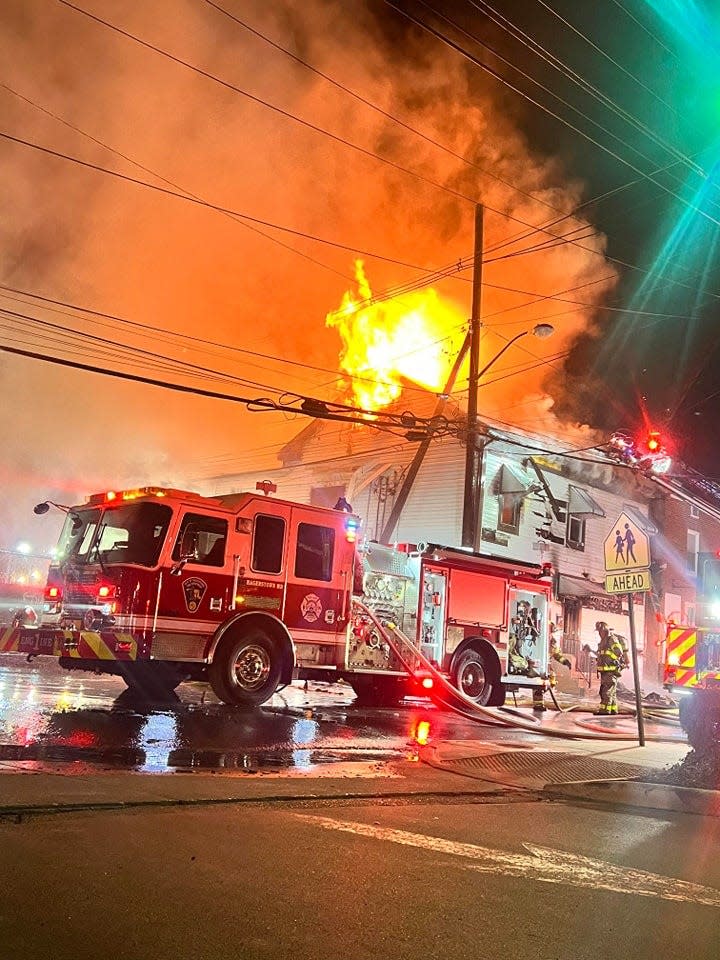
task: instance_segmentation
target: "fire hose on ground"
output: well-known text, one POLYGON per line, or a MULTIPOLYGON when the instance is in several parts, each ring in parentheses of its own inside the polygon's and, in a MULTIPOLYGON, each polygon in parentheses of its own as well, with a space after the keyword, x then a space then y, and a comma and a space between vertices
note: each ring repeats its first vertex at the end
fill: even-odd
MULTIPOLYGON (((359 614, 369 620, 388 644, 410 677, 416 677, 420 671, 433 680, 433 687, 429 694, 434 702, 469 720, 495 727, 508 727, 558 739, 584 739, 622 741, 634 741, 638 739, 635 733, 605 729, 598 724, 573 718, 575 724, 583 728, 582 732, 559 730, 542 726, 536 718, 523 718, 509 708, 495 708, 482 706, 459 690, 430 661, 410 638, 391 622, 381 623, 374 613, 361 601, 354 599, 353 604, 359 614)), ((654 742, 675 742, 673 738, 650 734, 645 738, 654 742)))

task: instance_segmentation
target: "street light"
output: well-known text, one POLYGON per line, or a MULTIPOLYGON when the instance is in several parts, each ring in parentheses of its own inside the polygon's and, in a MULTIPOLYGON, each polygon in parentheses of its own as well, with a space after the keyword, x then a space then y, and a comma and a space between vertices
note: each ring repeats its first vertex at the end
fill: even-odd
POLYGON ((541 323, 536 325, 530 330, 523 331, 508 341, 503 347, 485 366, 477 375, 476 382, 476 386, 479 385, 479 381, 494 363, 516 342, 523 337, 530 334, 540 339, 544 339, 553 335, 555 329, 551 324, 541 323))
POLYGON ((507 342, 503 347, 479 372, 475 372, 479 350, 479 336, 480 324, 475 322, 472 329, 474 343, 470 347, 470 367, 467 421, 467 433, 462 530, 462 545, 475 551, 479 549, 478 536, 480 501, 481 449, 478 442, 479 436, 477 417, 477 392, 480 380, 502 355, 518 340, 529 334, 542 339, 549 337, 554 333, 554 328, 551 324, 539 323, 529 330, 522 331, 507 342))

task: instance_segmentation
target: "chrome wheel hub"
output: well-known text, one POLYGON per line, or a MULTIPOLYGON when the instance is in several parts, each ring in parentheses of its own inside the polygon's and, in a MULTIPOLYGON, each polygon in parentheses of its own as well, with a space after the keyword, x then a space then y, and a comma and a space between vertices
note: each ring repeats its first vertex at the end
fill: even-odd
POLYGON ((270 672, 270 657, 268 651, 262 646, 251 644, 241 648, 235 660, 233 667, 233 676, 236 684, 246 690, 254 690, 263 685, 270 672))

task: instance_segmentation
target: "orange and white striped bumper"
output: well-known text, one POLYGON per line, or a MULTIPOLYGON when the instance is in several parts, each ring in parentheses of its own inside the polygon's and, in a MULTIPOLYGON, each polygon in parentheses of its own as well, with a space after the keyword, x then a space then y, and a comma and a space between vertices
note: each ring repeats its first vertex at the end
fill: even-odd
POLYGON ((8 628, 0 632, 0 653, 14 653, 38 655, 64 656, 77 659, 112 660, 136 660, 138 655, 138 647, 135 639, 131 634, 108 631, 97 632, 50 629, 8 628))

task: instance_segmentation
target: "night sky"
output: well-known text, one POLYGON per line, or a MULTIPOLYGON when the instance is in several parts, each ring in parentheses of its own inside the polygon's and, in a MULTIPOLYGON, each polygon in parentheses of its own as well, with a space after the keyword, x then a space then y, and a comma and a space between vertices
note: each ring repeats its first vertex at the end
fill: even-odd
MULTIPOLYGON (((567 436, 569 447, 655 424, 682 460, 720 476, 713 431, 720 412, 716 315, 720 286, 715 254, 720 207, 715 181, 720 110, 719 15, 702 2, 482 0, 310 0, 306 3, 254 0, 5 0, 0 9, 0 55, 7 68, 0 86, 0 162, 0 343, 16 349, 245 396, 283 397, 286 390, 329 400, 338 397, 339 336, 324 320, 354 285, 354 258, 360 256, 373 290, 380 293, 471 255, 474 202, 486 204, 483 361, 491 359, 512 336, 540 321, 553 322, 557 334, 547 341, 524 340, 505 355, 480 390, 480 410, 520 427, 567 436)), ((249 414, 244 407, 123 382, 2 353, 0 545, 40 536, 30 507, 49 496, 67 503, 93 490, 142 483, 191 486, 211 475, 273 467, 275 451, 308 421, 283 413, 249 414)), ((470 273, 465 269, 433 285, 460 321, 469 316, 470 273)), ((457 323, 437 347, 450 359, 459 337, 457 323)), ((337 433, 328 432, 328 456, 337 455, 337 433)), ((403 398, 409 410, 418 391, 409 384, 403 398)))

